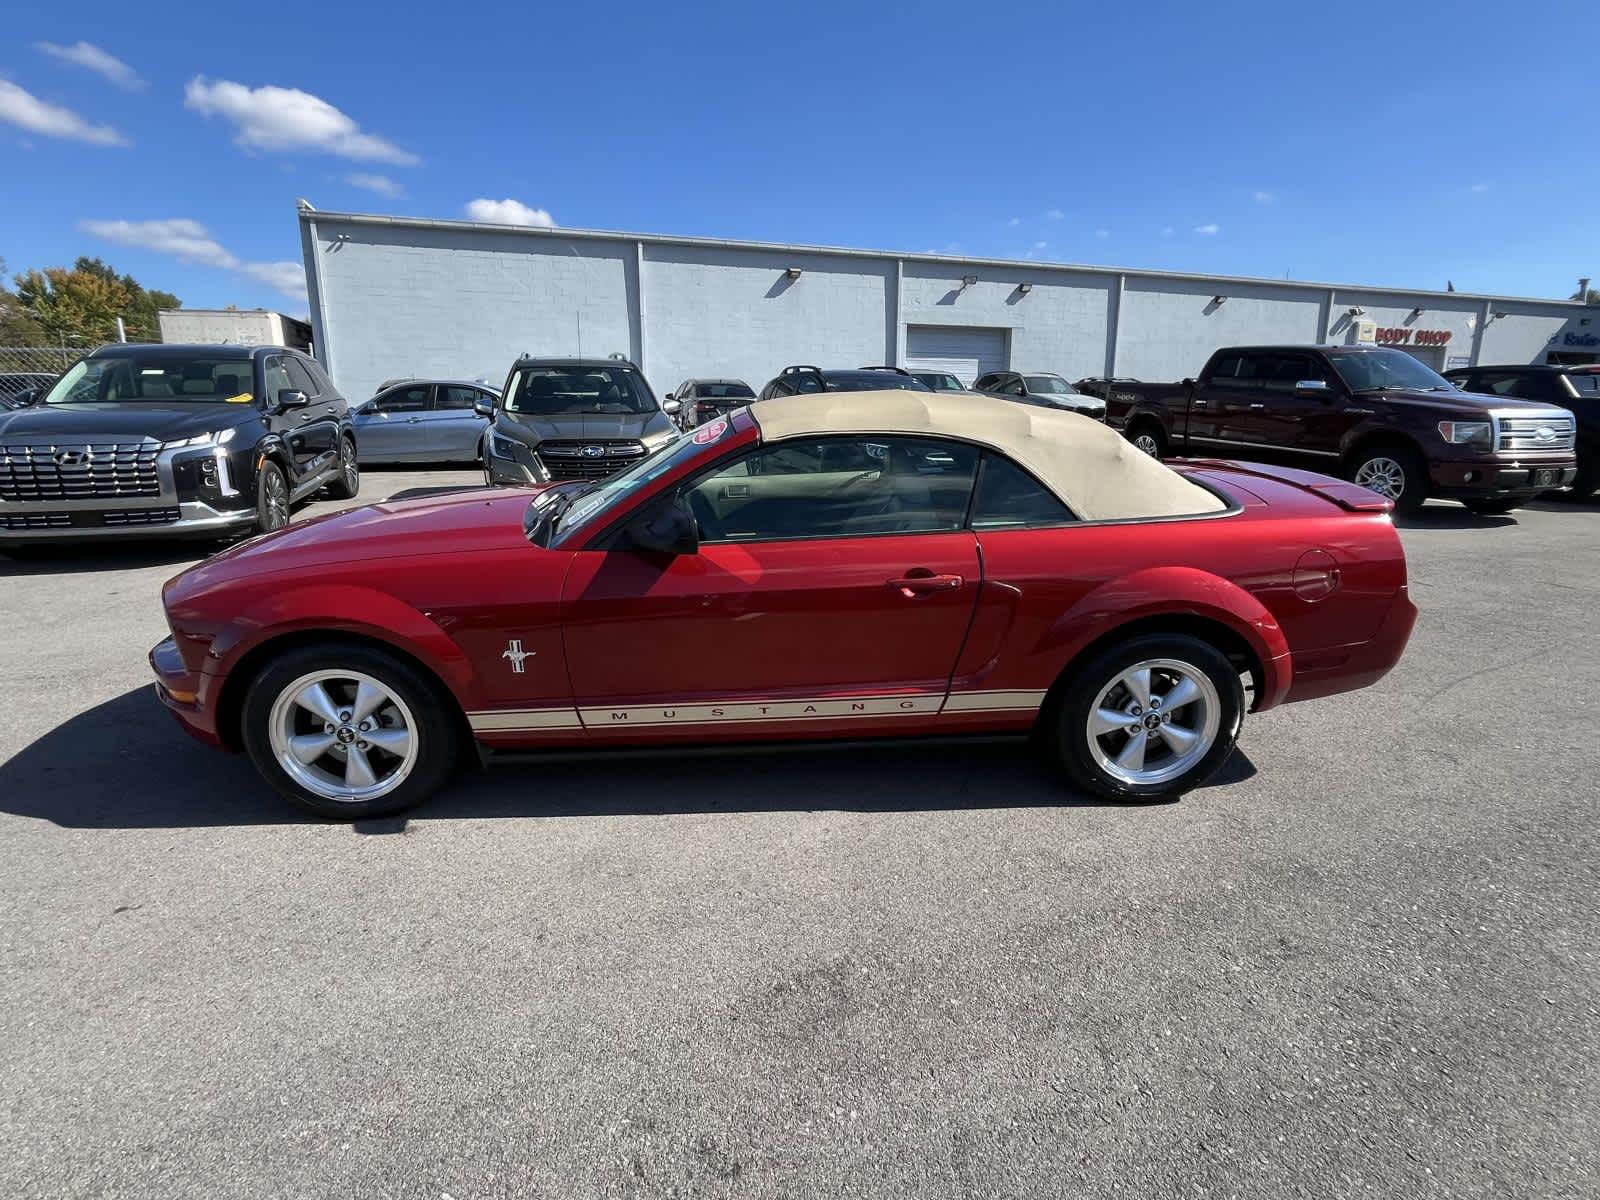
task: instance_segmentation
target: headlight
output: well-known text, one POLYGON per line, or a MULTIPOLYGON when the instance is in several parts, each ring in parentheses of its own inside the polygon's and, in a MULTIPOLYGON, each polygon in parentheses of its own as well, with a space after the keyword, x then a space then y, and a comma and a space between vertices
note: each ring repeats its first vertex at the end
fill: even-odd
POLYGON ((1475 445, 1485 449, 1492 445, 1492 423, 1488 421, 1474 420, 1472 421, 1442 421, 1438 423, 1438 429, 1445 442, 1452 444, 1475 445))
POLYGON ((237 432, 236 426, 220 431, 215 431, 197 435, 187 438, 172 440, 161 443, 161 450, 169 450, 188 447, 222 445, 232 441, 237 432))
POLYGON ((516 443, 497 434, 491 434, 491 452, 498 457, 512 459, 516 458, 517 445, 516 443))

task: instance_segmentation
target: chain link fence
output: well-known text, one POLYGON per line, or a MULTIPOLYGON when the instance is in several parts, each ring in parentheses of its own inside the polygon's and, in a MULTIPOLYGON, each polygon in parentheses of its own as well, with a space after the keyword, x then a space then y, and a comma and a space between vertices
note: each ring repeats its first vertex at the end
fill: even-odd
POLYGON ((0 410, 12 407, 30 393, 40 394, 85 353, 94 347, 82 346, 60 347, 43 346, 13 347, 0 346, 0 410))

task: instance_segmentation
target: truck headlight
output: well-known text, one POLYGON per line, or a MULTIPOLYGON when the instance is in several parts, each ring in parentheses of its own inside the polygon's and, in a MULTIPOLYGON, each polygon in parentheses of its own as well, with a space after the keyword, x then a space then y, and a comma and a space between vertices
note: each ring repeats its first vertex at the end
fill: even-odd
POLYGON ((497 457, 515 460, 517 447, 516 443, 497 434, 491 434, 491 452, 497 457))
POLYGON ((1473 421, 1442 421, 1438 423, 1438 430, 1445 441, 1450 444, 1469 445, 1488 450, 1492 445, 1492 423, 1488 421, 1475 420, 1473 421))

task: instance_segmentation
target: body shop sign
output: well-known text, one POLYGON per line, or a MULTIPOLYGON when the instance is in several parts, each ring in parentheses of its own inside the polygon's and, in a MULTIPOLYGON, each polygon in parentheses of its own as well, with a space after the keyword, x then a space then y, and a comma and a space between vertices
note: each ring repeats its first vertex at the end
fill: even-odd
POLYGON ((1398 345, 1443 346, 1452 339, 1452 330, 1415 330, 1404 327, 1378 327, 1375 332, 1375 341, 1381 345, 1398 345))

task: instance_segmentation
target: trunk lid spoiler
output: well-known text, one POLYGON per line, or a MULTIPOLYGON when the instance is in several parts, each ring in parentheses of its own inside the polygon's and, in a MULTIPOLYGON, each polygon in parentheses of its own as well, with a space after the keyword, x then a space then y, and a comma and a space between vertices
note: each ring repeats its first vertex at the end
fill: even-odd
POLYGON ((1357 484, 1286 466, 1208 458, 1188 458, 1179 460, 1168 460, 1168 465, 1180 469, 1186 467, 1205 470, 1221 470, 1236 474, 1266 479, 1289 485, 1314 494, 1350 512, 1389 512, 1394 508, 1393 501, 1357 484))

